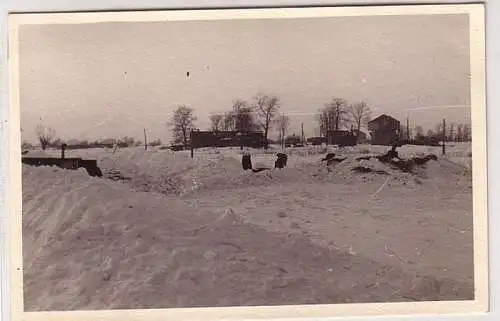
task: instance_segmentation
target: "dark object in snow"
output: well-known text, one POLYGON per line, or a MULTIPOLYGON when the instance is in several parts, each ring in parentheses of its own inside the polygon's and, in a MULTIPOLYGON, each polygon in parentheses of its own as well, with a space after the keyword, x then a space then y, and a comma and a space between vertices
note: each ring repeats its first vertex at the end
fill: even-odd
POLYGON ((251 170, 255 173, 260 172, 266 170, 271 170, 271 168, 255 168, 257 169, 253 169, 251 170))
POLYGON ((185 150, 185 146, 184 145, 176 144, 178 145, 173 145, 169 147, 171 149, 169 150, 176 151, 180 151, 185 150))
POLYGON ((436 155, 434 154, 430 154, 424 157, 413 157, 412 159, 415 163, 417 165, 423 165, 427 163, 428 161, 432 160, 437 161, 438 159, 436 155))
POLYGON ((401 159, 394 160, 394 158, 390 163, 392 166, 397 168, 403 171, 404 172, 412 172, 415 167, 425 165, 428 161, 433 160, 437 161, 437 156, 433 154, 430 154, 424 157, 413 157, 409 159, 405 160, 401 159))
POLYGON ((252 169, 251 155, 247 154, 244 154, 242 157, 242 164, 243 170, 247 170, 252 169))
POLYGON ((329 161, 327 160, 331 159, 335 158, 335 153, 328 153, 325 157, 320 160, 323 161, 329 161))
POLYGON ((357 166, 353 168, 350 170, 362 173, 371 173, 371 172, 384 175, 388 175, 389 173, 383 170, 375 170, 367 167, 361 166, 357 166))
POLYGON ((327 165, 328 166, 332 165, 336 163, 339 163, 345 160, 347 158, 336 158, 334 153, 329 153, 320 161, 326 161, 327 165))
POLYGON ((356 161, 367 160, 371 160, 369 159, 376 157, 374 156, 360 156, 362 157, 358 157, 357 156, 356 161))
POLYGON ((278 157, 276 161, 275 162, 275 168, 277 168, 281 169, 285 167, 286 167, 287 163, 287 158, 288 158, 286 154, 282 153, 278 153, 277 156, 278 157))
POLYGON ((347 158, 333 158, 328 160, 327 161, 327 166, 334 165, 332 164, 339 163, 345 160, 347 158))
POLYGON ((115 181, 130 181, 131 179, 130 177, 126 177, 118 170, 114 169, 110 169, 110 170, 105 171, 104 177, 105 177, 108 179, 115 181))
POLYGON ((60 158, 26 157, 22 157, 22 163, 27 165, 36 166, 56 166, 60 168, 67 169, 75 170, 79 168, 85 168, 87 172, 90 176, 97 177, 102 177, 103 175, 100 168, 97 165, 97 160, 84 160, 80 158, 60 158))
POLYGON ((412 159, 406 160, 398 159, 394 159, 390 161, 390 165, 404 172, 408 172, 407 173, 411 172, 414 168, 415 164, 413 160, 412 159))
POLYGON ((378 160, 384 163, 386 163, 393 162, 391 161, 395 158, 400 160, 399 155, 396 149, 399 146, 396 144, 394 144, 391 149, 391 150, 384 154, 376 157, 378 160))
MULTIPOLYGON (((381 162, 389 165, 404 172, 411 173, 416 166, 421 166, 426 164, 429 160, 433 160, 437 161, 438 159, 435 154, 430 154, 423 157, 413 157, 409 159, 404 159, 399 156, 397 150, 395 149, 399 146, 396 144, 392 146, 391 150, 384 154, 379 156, 364 156, 356 158, 357 161, 365 160, 369 160, 372 158, 376 158, 381 162)), ((359 166, 352 170, 363 171, 362 166, 359 166)))

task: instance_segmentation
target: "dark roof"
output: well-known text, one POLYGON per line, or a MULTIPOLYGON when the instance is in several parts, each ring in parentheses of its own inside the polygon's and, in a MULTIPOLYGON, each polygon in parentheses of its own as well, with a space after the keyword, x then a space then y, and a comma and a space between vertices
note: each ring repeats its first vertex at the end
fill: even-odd
POLYGON ((383 119, 388 119, 392 121, 398 122, 399 124, 399 120, 398 120, 395 118, 385 114, 383 114, 370 121, 368 122, 371 123, 377 122, 383 119))

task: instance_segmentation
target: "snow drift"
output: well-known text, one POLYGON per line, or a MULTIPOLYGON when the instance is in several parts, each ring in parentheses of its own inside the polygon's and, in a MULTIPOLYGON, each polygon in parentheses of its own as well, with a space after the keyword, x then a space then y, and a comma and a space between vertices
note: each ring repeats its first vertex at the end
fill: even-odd
MULTIPOLYGON (((367 154, 358 147, 334 151, 348 158, 329 169, 320 161, 323 150, 290 150, 287 169, 255 173, 242 170, 239 149, 199 150, 191 160, 189 153, 155 149, 146 151, 138 149, 72 151, 73 156, 97 159, 106 179, 89 177, 85 170, 65 170, 54 167, 32 167, 23 165, 23 238, 25 307, 26 311, 252 305, 440 300, 464 300, 473 298, 472 223, 471 169, 456 162, 458 158, 467 159, 461 152, 430 162, 414 174, 400 172, 374 160, 358 162, 355 157, 367 154), (386 171, 387 175, 353 172, 352 167, 359 165, 386 171)), ((267 153, 252 151, 253 164, 273 166, 276 151, 267 153)), ((421 152, 409 149, 404 156, 421 152)))

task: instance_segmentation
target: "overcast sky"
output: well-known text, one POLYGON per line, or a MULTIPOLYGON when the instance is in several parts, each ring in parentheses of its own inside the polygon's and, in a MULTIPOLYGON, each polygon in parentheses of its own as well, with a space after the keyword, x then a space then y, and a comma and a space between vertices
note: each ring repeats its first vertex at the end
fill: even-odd
POLYGON ((55 129, 58 137, 67 140, 72 138, 89 140, 130 136, 143 139, 143 128, 147 128, 151 139, 159 138, 168 143, 171 136, 167 123, 178 104, 184 104, 195 109, 198 128, 209 128, 209 114, 228 111, 236 98, 250 100, 258 91, 278 95, 282 104, 281 111, 290 115, 292 120, 290 131, 299 134, 302 121, 307 136, 319 134, 314 113, 335 96, 353 102, 364 99, 372 109, 374 117, 385 112, 405 122, 408 115, 412 125, 419 124, 431 128, 445 116, 450 122, 470 122, 469 45, 468 15, 421 15, 416 16, 340 17, 333 18, 173 22, 144 22, 59 25, 27 25, 20 28, 20 69, 21 123, 23 140, 35 141, 35 128, 40 122, 55 129))

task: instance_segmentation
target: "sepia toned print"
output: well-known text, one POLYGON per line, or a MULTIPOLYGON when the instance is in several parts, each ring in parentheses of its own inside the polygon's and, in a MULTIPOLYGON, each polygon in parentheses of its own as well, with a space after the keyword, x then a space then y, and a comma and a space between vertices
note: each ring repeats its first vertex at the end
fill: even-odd
POLYGON ((474 113, 473 57, 470 14, 469 13, 331 16, 271 19, 230 19, 159 21, 108 21, 72 23, 18 24, 17 51, 22 203, 22 267, 24 311, 60 311, 309 305, 477 300, 475 234, 477 174, 474 144, 481 136, 474 113))

